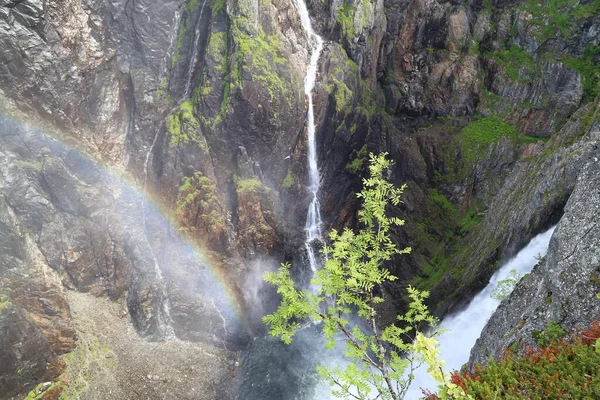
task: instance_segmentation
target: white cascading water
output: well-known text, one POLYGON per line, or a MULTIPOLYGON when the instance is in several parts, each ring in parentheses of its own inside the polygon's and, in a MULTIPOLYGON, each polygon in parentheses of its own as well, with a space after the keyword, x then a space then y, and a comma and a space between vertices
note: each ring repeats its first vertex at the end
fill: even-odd
MULTIPOLYGON (((148 230, 146 214, 147 201, 143 198, 141 206, 142 220, 145 238, 150 248, 150 252, 154 266, 155 278, 160 289, 161 293, 161 306, 162 310, 157 315, 159 330, 166 339, 176 339, 172 323, 170 312, 170 303, 161 269, 157 258, 151 244, 152 243, 148 234, 148 230)), ((166 60, 171 58, 175 43, 176 32, 178 30, 181 18, 181 11, 177 10, 174 16, 173 29, 169 38, 169 47, 166 55, 161 63, 161 76, 165 76, 167 69, 167 64, 166 60)), ((144 166, 144 175, 143 192, 146 193, 148 181, 150 160, 159 137, 159 133, 157 129, 151 145, 146 154, 144 166)))
POLYGON ((198 49, 200 38, 200 33, 203 11, 207 0, 204 0, 198 18, 195 28, 194 33, 194 43, 193 47, 192 56, 189 63, 187 79, 184 97, 189 97, 189 92, 192 86, 193 79, 193 75, 196 65, 198 53, 198 49))
POLYGON ((172 60, 173 54, 173 50, 175 46, 178 28, 180 23, 182 14, 181 9, 178 8, 175 12, 173 20, 171 26, 176 29, 171 29, 169 37, 169 46, 165 55, 161 61, 160 68, 160 77, 166 77, 168 70, 168 60, 172 60))
MULTIPOLYGON (((456 314, 448 316, 439 325, 447 331, 438 337, 441 353, 440 358, 445 361, 445 371, 449 372, 460 369, 469 359, 471 349, 480 335, 487 322, 501 302, 492 298, 491 294, 501 280, 507 279, 512 270, 516 270, 521 276, 530 272, 537 262, 539 257, 546 254, 551 237, 555 227, 536 236, 517 255, 502 266, 491 278, 489 283, 480 293, 476 295, 465 309, 456 314)), ((409 400, 414 400, 422 397, 421 388, 428 389, 434 392, 438 384, 428 375, 426 366, 422 366, 415 373, 415 378, 405 398, 409 400)))
POLYGON ((309 189, 312 195, 311 203, 308 210, 305 228, 306 232, 306 238, 305 245, 307 252, 311 269, 315 272, 318 268, 318 262, 313 245, 314 241, 321 240, 322 236, 321 227, 322 223, 318 195, 320 187, 320 177, 318 168, 315 138, 315 128, 313 98, 313 90, 315 86, 317 75, 317 66, 323 47, 324 41, 313 29, 306 3, 302 0, 295 0, 294 2, 300 15, 302 25, 307 34, 310 48, 310 59, 305 80, 305 94, 308 102, 307 123, 308 149, 309 189))
MULTIPOLYGON (((161 292, 161 304, 162 310, 157 315, 158 326, 161 333, 165 339, 176 339, 172 323, 170 312, 170 302, 161 269, 153 248, 151 239, 148 235, 148 229, 146 215, 147 200, 144 198, 141 205, 142 219, 144 234, 150 250, 150 254, 154 264, 154 269, 156 282, 161 292)), ((149 175, 149 163, 159 135, 157 132, 147 153, 144 166, 144 171, 145 175, 144 180, 143 191, 145 194, 149 175)))

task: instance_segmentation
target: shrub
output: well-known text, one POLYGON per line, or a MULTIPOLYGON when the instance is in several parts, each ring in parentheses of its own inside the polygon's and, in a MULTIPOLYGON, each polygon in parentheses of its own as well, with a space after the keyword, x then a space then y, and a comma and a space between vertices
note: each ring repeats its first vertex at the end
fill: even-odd
POLYGON ((596 351, 595 345, 600 337, 600 322, 594 322, 586 331, 577 330, 569 338, 560 338, 565 332, 557 323, 549 323, 546 329, 540 334, 543 339, 539 347, 525 349, 520 357, 508 349, 498 361, 493 360, 485 367, 476 366, 474 373, 454 371, 451 381, 464 389, 466 393, 477 399, 559 399, 600 399, 600 353, 596 351))

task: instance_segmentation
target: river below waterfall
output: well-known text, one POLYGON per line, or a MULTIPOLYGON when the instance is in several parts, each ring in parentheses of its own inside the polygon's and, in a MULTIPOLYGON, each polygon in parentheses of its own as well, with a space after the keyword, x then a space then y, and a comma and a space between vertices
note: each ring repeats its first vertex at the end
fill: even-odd
MULTIPOLYGON (((326 350, 319 332, 319 326, 311 324, 298 332, 292 344, 287 346, 277 339, 267 338, 257 338, 249 346, 244 356, 240 383, 237 400, 323 400, 334 399, 330 394, 330 389, 319 377, 315 370, 316 365, 329 364, 343 362, 340 350, 326 350)), ((491 298, 490 294, 502 279, 506 279, 513 268, 521 275, 529 273, 538 261, 539 257, 546 254, 554 228, 536 236, 515 256, 507 262, 492 276, 488 285, 461 311, 445 318, 440 325, 447 330, 439 338, 442 359, 446 362, 445 371, 451 371, 459 368, 469 360, 470 351, 488 320, 499 305, 499 301, 491 298)), ((427 373, 425 366, 415 372, 415 379, 405 399, 410 400, 418 399, 422 396, 421 387, 435 391, 437 384, 427 373)))
POLYGON ((299 331, 290 345, 286 345, 278 339, 272 338, 256 338, 249 346, 243 358, 240 386, 238 390, 236 400, 306 400, 315 398, 315 391, 321 382, 315 368, 324 362, 322 357, 327 351, 318 326, 311 324, 299 331))

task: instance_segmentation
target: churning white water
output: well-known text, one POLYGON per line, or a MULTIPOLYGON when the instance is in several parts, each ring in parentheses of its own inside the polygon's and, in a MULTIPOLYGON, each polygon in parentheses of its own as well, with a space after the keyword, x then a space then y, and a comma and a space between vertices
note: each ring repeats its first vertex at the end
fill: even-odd
MULTIPOLYGON (((546 254, 551 236, 555 229, 554 227, 536 236, 517 255, 502 266, 491 278, 489 283, 480 293, 476 295, 466 308, 458 313, 447 317, 441 322, 440 326, 448 330, 439 337, 441 353, 441 359, 446 362, 444 368, 446 372, 460 369, 462 365, 468 362, 471 349, 474 345, 485 325, 496 309, 500 302, 492 298, 491 294, 501 280, 507 279, 511 271, 515 270, 521 275, 529 273, 538 261, 539 257, 546 254)), ((415 379, 405 398, 409 400, 422 398, 421 388, 429 389, 434 392, 438 384, 428 375, 426 366, 422 366, 415 374, 415 379)))
POLYGON ((320 179, 317 160, 317 156, 315 138, 315 130, 313 96, 313 90, 315 86, 317 74, 317 66, 323 47, 323 40, 313 29, 306 3, 302 0, 295 0, 294 2, 297 8, 301 18, 301 22, 307 34, 310 48, 310 61, 307 70, 304 89, 308 104, 307 121, 308 151, 309 187, 312 197, 308 210, 305 228, 306 232, 306 237, 305 246, 308 254, 310 266, 313 271, 318 270, 318 262, 313 245, 314 241, 320 240, 322 236, 321 227, 322 224, 320 212, 320 205, 318 197, 318 193, 320 188, 320 179))

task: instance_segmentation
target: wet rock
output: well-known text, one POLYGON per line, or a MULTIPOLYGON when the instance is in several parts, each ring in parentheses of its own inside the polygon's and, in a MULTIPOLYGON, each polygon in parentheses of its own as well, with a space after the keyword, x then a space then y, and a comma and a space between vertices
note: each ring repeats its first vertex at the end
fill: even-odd
POLYGON ((273 195, 268 187, 263 186, 259 181, 248 182, 240 181, 237 188, 239 206, 237 211, 240 243, 243 249, 261 254, 270 253, 278 240, 276 228, 273 200, 273 195))
POLYGON ((242 146, 237 153, 237 162, 239 173, 235 185, 238 206, 236 211, 238 235, 240 244, 242 249, 253 254, 270 254, 278 239, 274 201, 274 196, 271 189, 263 183, 262 171, 259 164, 248 157, 246 151, 242 146))
POLYGON ((453 264, 466 266, 461 279, 448 285, 440 285, 432 294, 432 299, 451 298, 459 301, 465 299, 486 285, 495 267, 501 260, 512 255, 537 233, 558 222, 562 214, 562 209, 571 195, 586 159, 596 156, 598 150, 597 123, 585 125, 582 119, 597 112, 596 106, 585 107, 576 114, 574 119, 561 130, 554 143, 549 143, 544 146, 540 144, 528 144, 516 163, 507 162, 513 157, 504 156, 494 161, 494 157, 486 157, 485 163, 490 162, 501 168, 498 172, 505 176, 501 185, 492 178, 482 180, 479 192, 488 193, 489 207, 477 231, 465 239, 472 251, 458 255, 453 258, 453 264), (570 146, 563 147, 561 135, 573 142, 573 135, 579 139, 570 146), (493 192, 488 191, 493 187, 497 187, 493 192))
POLYGON ((468 32, 469 23, 467 15, 465 10, 461 8, 455 13, 450 16, 448 20, 449 25, 448 32, 448 42, 447 46, 450 52, 460 52, 467 43, 469 31, 468 32))
POLYGON ((22 392, 24 387, 29 389, 47 376, 51 378, 61 371, 62 367, 44 334, 37 324, 28 319, 24 313, 15 305, 5 292, 0 292, 0 377, 0 393, 2 398, 8 398, 22 392))
MULTIPOLYGON (((306 156, 306 101, 303 85, 309 55, 306 36, 293 0, 216 2, 63 0, 51 1, 27 0, 0 4, 0 89, 28 116, 58 128, 78 145, 109 165, 123 168, 161 207, 154 207, 134 190, 107 175, 74 150, 30 133, 15 135, 6 121, 0 121, 0 277, 14 302, 42 332, 54 352, 68 351, 74 339, 61 286, 119 300, 127 292, 127 309, 140 336, 158 340, 171 332, 187 340, 219 342, 238 334, 215 301, 220 293, 209 284, 211 267, 231 277, 233 292, 241 291, 243 280, 256 272, 252 263, 264 256, 301 261, 308 202, 306 156)), ((565 58, 581 59, 600 42, 598 17, 593 16, 578 22, 567 39, 560 31, 547 41, 517 1, 500 1, 490 7, 478 1, 467 4, 426 0, 334 2, 308 1, 314 27, 328 41, 321 57, 314 97, 323 209, 327 227, 356 226, 357 193, 369 153, 386 151, 397 161, 389 178, 396 184, 409 184, 404 204, 390 211, 396 216, 411 217, 406 229, 393 233, 399 245, 413 245, 416 230, 426 217, 429 191, 437 187, 459 212, 474 208, 484 218, 477 233, 465 233, 463 253, 453 259, 465 269, 459 277, 448 273, 432 294, 442 314, 481 287, 500 259, 509 255, 539 230, 558 219, 593 145, 587 136, 597 118, 590 106, 589 80, 565 58), (521 145, 505 138, 492 145, 463 180, 439 183, 453 161, 445 152, 454 135, 477 114, 497 115, 530 136, 553 138, 551 143, 521 145), (519 65, 503 58, 506 50, 518 52, 519 65)), ((393 306, 385 312, 392 318, 403 306, 399 292, 433 256, 417 246, 415 255, 394 259, 389 266, 402 280, 384 291, 393 306)), ((443 240, 442 228, 431 235, 434 242, 443 240)))

